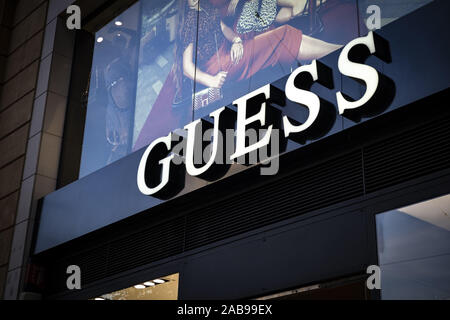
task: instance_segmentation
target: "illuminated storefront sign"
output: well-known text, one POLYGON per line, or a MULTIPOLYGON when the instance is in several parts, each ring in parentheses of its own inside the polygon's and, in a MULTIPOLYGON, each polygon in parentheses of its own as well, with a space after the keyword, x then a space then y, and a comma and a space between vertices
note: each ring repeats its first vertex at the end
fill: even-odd
MULTIPOLYGON (((219 162, 221 142, 217 137, 227 129, 233 128, 235 132, 235 150, 231 155, 227 155, 228 160, 234 161, 270 144, 275 130, 279 130, 281 138, 297 140, 301 140, 301 135, 306 131, 317 121, 321 107, 321 99, 314 93, 308 90, 306 83, 313 81, 327 87, 330 69, 314 59, 311 64, 301 66, 292 72, 285 85, 285 93, 270 84, 264 86, 234 101, 233 105, 237 107, 237 112, 228 107, 220 108, 209 114, 213 121, 213 136, 210 148, 210 155, 209 160, 203 162, 201 167, 196 166, 195 160, 196 145, 200 145, 198 138, 206 126, 210 126, 209 122, 201 118, 184 126, 186 134, 183 138, 183 154, 186 173, 192 176, 205 177, 215 162, 219 162), (309 115, 306 121, 301 124, 278 111, 272 104, 276 104, 281 107, 285 106, 286 98, 309 109, 309 115), (252 143, 248 143, 246 134, 249 128, 265 129, 258 140, 252 143)), ((381 75, 375 68, 353 60, 361 60, 368 48, 369 53, 380 58, 385 58, 383 40, 373 32, 369 32, 367 36, 354 39, 345 46, 340 54, 338 62, 338 69, 344 75, 365 83, 366 90, 363 96, 357 101, 352 101, 340 92, 336 92, 337 106, 340 115, 351 117, 363 111, 364 107, 374 102, 379 91, 381 75)), ((176 164, 174 159, 182 157, 174 152, 174 139, 176 134, 172 132, 167 136, 156 139, 148 146, 141 159, 137 175, 137 185, 142 194, 160 198, 167 198, 176 193, 176 179, 185 175, 180 165, 176 164)), ((201 154, 204 149, 200 148, 201 154)))

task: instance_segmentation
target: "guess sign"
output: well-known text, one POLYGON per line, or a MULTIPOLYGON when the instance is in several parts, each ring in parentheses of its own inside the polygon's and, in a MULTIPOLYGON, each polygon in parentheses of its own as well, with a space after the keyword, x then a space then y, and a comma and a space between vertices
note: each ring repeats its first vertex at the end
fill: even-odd
MULTIPOLYGON (((273 134, 276 129, 280 139, 291 139, 295 141, 303 141, 302 135, 315 124, 319 116, 323 102, 316 94, 308 90, 313 81, 328 88, 332 70, 314 59, 311 64, 300 66, 291 73, 286 83, 284 92, 270 84, 264 86, 234 101, 236 111, 228 107, 219 108, 210 114, 211 122, 201 119, 195 120, 184 127, 182 138, 182 152, 175 152, 174 142, 176 133, 172 132, 167 136, 156 139, 147 147, 140 161, 137 176, 137 185, 142 194, 159 198, 168 198, 176 194, 177 188, 185 173, 207 179, 211 179, 213 170, 223 159, 225 153, 221 150, 223 143, 219 137, 227 130, 233 130, 234 150, 225 159, 233 162, 273 143, 273 134), (275 108, 273 104, 284 107, 287 99, 309 109, 309 117, 301 124, 282 113, 279 108, 275 108), (198 164, 194 161, 196 157, 195 150, 203 151, 201 135, 206 126, 212 130, 212 137, 209 143, 209 159, 198 164), (251 128, 264 130, 256 142, 248 143, 247 131, 251 128)), ((338 113, 350 118, 356 115, 367 105, 375 102, 379 91, 381 74, 374 68, 358 61, 368 54, 387 60, 385 50, 387 46, 379 36, 371 32, 367 36, 354 39, 343 48, 338 59, 338 70, 344 75, 365 83, 366 91, 359 100, 353 101, 341 92, 336 92, 336 97, 338 113)))

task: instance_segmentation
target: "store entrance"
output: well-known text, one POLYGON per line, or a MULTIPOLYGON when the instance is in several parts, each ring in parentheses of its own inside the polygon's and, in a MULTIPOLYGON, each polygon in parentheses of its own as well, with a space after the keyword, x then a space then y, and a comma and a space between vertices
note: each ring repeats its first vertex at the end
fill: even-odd
POLYGON ((179 273, 151 280, 136 284, 133 286, 99 296, 100 297, 93 298, 93 300, 178 300, 178 295, 179 273))

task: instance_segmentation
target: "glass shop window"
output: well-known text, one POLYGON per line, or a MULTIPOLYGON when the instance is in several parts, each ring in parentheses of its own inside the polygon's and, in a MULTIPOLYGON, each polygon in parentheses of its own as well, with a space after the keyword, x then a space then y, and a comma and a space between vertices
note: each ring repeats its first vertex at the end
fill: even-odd
MULTIPOLYGON (((135 151, 145 147, 154 140, 184 126, 195 119, 207 116, 213 111, 266 84, 271 83, 287 75, 299 65, 327 55, 356 37, 366 35, 371 14, 367 13, 369 6, 376 5, 380 12, 380 27, 432 1, 430 0, 221 0, 140 0, 95 33, 95 45, 90 79, 85 128, 79 177, 85 176, 135 151)), ((307 110, 296 105, 287 105, 284 111, 302 124, 307 118, 307 110)))
POLYGON ((441 197, 377 215, 376 222, 379 261, 381 270, 381 293, 382 299, 450 299, 450 194, 441 197))
POLYGON ((95 43, 90 76, 86 118, 80 168, 79 179, 114 162, 147 145, 156 138, 167 134, 174 129, 182 127, 192 120, 189 103, 182 109, 174 102, 175 90, 188 91, 191 86, 189 81, 180 82, 178 87, 174 86, 175 78, 180 76, 176 53, 179 49, 179 25, 181 17, 177 0, 141 0, 113 19, 95 33, 95 43))
MULTIPOLYGON (((301 63, 309 61, 332 52, 359 35, 357 2, 353 1, 313 0, 242 0, 238 1, 218 0, 141 0, 96 32, 94 53, 90 81, 80 172, 80 178, 148 145, 154 140, 184 126, 195 119, 206 116, 217 108, 230 104, 234 99, 288 74, 301 63), (305 53, 314 53, 320 56, 300 54, 300 45, 305 53), (314 38, 312 42, 304 41, 304 35, 314 38)), ((293 107, 288 113, 301 122, 306 113, 293 107)))

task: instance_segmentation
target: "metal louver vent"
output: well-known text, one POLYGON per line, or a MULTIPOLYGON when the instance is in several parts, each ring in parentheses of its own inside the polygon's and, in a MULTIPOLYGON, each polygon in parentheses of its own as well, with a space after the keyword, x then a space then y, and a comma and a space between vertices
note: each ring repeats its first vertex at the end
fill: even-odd
POLYGON ((297 172, 283 180, 262 186, 249 192, 245 192, 236 197, 215 203, 187 216, 186 237, 186 251, 216 241, 296 216, 307 212, 355 197, 363 195, 363 179, 360 152, 355 152, 308 169, 297 172))
POLYGON ((109 252, 108 259, 108 274, 111 275, 129 269, 178 254, 183 252, 184 226, 184 217, 168 221, 162 224, 154 226, 141 232, 133 234, 110 243, 108 247, 109 252))
POLYGON ((450 167, 450 118, 446 117, 415 129, 408 131, 390 139, 371 145, 364 149, 364 160, 366 192, 369 193, 428 174, 450 167))

